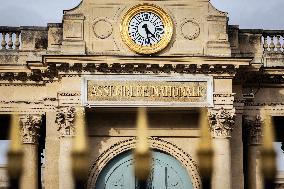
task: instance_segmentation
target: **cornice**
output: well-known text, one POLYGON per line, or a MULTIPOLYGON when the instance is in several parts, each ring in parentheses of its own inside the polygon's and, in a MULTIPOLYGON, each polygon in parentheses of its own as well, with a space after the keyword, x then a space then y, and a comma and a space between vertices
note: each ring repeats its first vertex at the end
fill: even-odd
POLYGON ((237 66, 230 64, 184 64, 186 63, 178 64, 168 64, 163 62, 158 64, 150 63, 134 63, 136 64, 128 63, 115 63, 111 64, 105 63, 73 63, 75 64, 61 62, 57 63, 47 63, 44 67, 39 67, 37 62, 36 66, 30 65, 28 66, 32 69, 31 73, 21 72, 17 73, 11 72, 0 73, 0 84, 13 84, 17 83, 22 84, 34 84, 41 85, 46 83, 46 82, 59 80, 61 76, 66 75, 75 76, 101 74, 145 74, 145 75, 149 74, 153 75, 154 74, 209 74, 217 78, 233 78, 237 71, 237 66))
POLYGON ((169 64, 173 65, 182 64, 192 64, 201 65, 205 64, 214 65, 233 65, 237 68, 241 66, 249 65, 253 58, 246 58, 224 57, 202 56, 134 56, 98 56, 74 55, 44 55, 42 60, 43 64, 54 63, 64 63, 73 64, 78 63, 82 64, 91 63, 103 63, 112 64, 116 63, 131 64, 137 64, 141 63, 146 64, 164 64, 162 65, 169 64))

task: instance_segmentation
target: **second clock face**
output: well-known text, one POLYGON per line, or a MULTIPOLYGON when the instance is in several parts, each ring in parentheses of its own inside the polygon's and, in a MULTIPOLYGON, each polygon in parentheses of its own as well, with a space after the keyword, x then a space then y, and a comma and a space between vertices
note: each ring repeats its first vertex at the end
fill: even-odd
POLYGON ((165 30, 162 19, 156 14, 152 12, 141 12, 132 17, 132 18, 130 22, 128 31, 131 38, 137 45, 144 46, 151 46, 156 44, 160 42, 164 34, 165 30))

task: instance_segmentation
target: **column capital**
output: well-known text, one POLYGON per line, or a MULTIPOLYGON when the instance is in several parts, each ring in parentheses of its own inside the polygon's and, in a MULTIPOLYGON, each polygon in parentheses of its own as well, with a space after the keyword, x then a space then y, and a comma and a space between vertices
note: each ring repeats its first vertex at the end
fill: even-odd
POLYGON ((208 114, 209 112, 209 117, 210 129, 213 137, 216 138, 228 138, 231 136, 231 132, 235 123, 235 109, 233 109, 227 110, 222 107, 219 109, 209 109, 208 114))
POLYGON ((75 134, 75 116, 76 110, 80 110, 84 108, 82 107, 77 107, 72 106, 68 107, 62 107, 58 108, 56 115, 56 118, 55 123, 56 123, 58 127, 57 131, 59 131, 62 137, 67 136, 74 136, 75 134))
POLYGON ((263 132, 262 129, 263 120, 261 116, 260 115, 257 115, 253 116, 246 116, 244 119, 244 123, 246 130, 248 134, 248 145, 261 145, 262 143, 263 132))
POLYGON ((22 143, 25 144, 38 144, 39 133, 40 127, 42 123, 42 115, 34 115, 29 114, 25 115, 20 115, 20 125, 21 129, 22 143))

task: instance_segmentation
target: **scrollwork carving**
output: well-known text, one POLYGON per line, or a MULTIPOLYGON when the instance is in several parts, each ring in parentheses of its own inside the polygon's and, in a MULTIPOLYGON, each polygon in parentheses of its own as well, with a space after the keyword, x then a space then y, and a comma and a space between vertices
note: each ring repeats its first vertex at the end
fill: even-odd
POLYGON ((231 132, 233 128, 235 121, 235 114, 234 110, 226 110, 223 108, 222 108, 218 110, 210 110, 209 113, 210 130, 211 130, 213 138, 214 137, 229 137, 231 136, 231 132))
POLYGON ((61 134, 61 136, 73 136, 75 131, 74 125, 75 117, 75 108, 73 107, 64 107, 59 109, 56 115, 56 119, 55 122, 58 126, 58 130, 61 134))
POLYGON ((20 117, 20 124, 21 130, 22 142, 25 144, 38 144, 39 130, 42 123, 42 116, 40 115, 23 115, 21 116, 20 117))

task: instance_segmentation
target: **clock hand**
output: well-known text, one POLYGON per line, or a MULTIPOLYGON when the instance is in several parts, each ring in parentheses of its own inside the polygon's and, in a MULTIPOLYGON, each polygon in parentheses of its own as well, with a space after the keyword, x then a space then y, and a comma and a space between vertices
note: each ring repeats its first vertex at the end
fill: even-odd
MULTIPOLYGON (((150 33, 151 36, 152 37, 157 41, 158 41, 156 37, 148 28, 147 24, 145 24, 141 27, 145 29, 147 35, 147 39, 150 33)), ((149 41, 150 44, 150 39, 148 39, 149 41)), ((156 32, 156 29, 155 30, 156 32)))
POLYGON ((149 34, 153 34, 149 31, 147 24, 145 24, 141 27, 145 29, 146 35, 148 40, 148 44, 150 44, 150 41, 149 34))
POLYGON ((151 33, 151 36, 155 38, 155 36, 149 29, 148 31, 150 35, 151 33))

